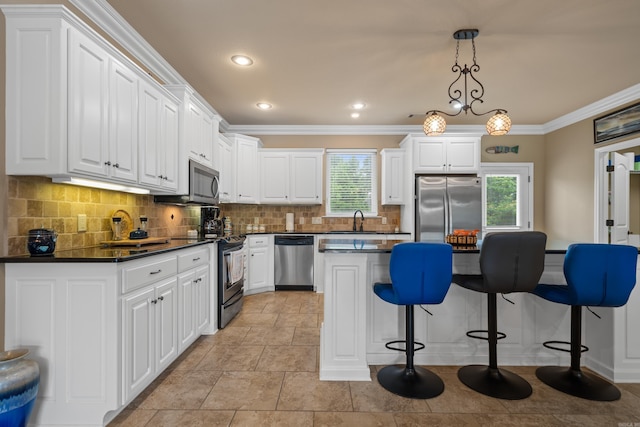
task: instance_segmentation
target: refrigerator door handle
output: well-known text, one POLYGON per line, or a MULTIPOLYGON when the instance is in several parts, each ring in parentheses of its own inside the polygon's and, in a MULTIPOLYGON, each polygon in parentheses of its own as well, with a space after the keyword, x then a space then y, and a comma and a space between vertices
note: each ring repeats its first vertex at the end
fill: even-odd
POLYGON ((449 195, 447 191, 446 190, 443 197, 444 213, 444 228, 445 242, 446 240, 446 235, 451 234, 450 229, 451 223, 451 219, 450 202, 449 195))
POLYGON ((445 231, 445 236, 453 233, 452 226, 453 228, 453 216, 451 204, 451 197, 449 192, 448 189, 445 193, 446 200, 445 201, 445 212, 447 216, 445 222, 446 226, 445 231))

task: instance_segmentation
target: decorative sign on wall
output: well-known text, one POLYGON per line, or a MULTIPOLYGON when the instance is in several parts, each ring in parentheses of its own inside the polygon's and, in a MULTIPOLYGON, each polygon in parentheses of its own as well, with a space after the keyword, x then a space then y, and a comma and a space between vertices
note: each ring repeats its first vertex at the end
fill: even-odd
POLYGON ((594 119, 594 142, 595 144, 623 136, 635 133, 640 132, 640 102, 608 114, 604 116, 594 119))
POLYGON ((485 149, 486 153, 491 154, 500 154, 511 153, 518 154, 519 146, 493 146, 485 149))

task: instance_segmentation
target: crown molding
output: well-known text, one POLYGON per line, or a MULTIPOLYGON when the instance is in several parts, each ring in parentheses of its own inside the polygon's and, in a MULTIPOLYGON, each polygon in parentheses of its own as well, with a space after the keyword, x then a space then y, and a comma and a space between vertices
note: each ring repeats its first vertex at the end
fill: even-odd
POLYGON ((640 84, 636 84, 626 89, 620 91, 593 103, 544 124, 544 134, 546 134, 586 119, 594 117, 619 107, 630 102, 640 99, 640 84))
MULTIPOLYGON (((141 62, 153 73, 167 84, 189 84, 120 14, 105 0, 68 0, 77 8, 141 62)), ((325 125, 231 125, 203 98, 195 91, 197 98, 221 118, 220 125, 221 132, 230 132, 266 135, 400 135, 422 131, 422 126, 397 126, 375 125, 369 126, 325 125)), ((541 125, 514 125, 508 135, 543 135, 603 113, 640 98, 640 83, 584 107, 541 125)), ((470 134, 485 134, 484 125, 452 125, 447 128, 452 132, 470 134)))
MULTIPOLYGON (((229 125, 229 132, 254 135, 404 135, 412 133, 423 133, 423 125, 311 125, 229 125)), ((475 136, 486 134, 486 129, 484 125, 449 125, 444 135, 454 134, 459 135, 475 136)), ((543 135, 544 131, 543 127, 538 125, 513 125, 508 135, 543 135)))
MULTIPOLYGON (((190 86, 189 82, 180 75, 135 29, 105 0, 95 0, 91 1, 81 0, 68 0, 70 2, 138 60, 162 81, 166 84, 182 84, 190 86)), ((226 128, 228 124, 212 106, 194 89, 195 97, 221 119, 220 127, 226 128)))

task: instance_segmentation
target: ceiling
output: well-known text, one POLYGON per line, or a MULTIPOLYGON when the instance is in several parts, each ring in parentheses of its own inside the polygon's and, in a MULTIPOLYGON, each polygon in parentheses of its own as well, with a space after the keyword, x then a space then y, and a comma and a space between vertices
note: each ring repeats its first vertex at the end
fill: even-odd
MULTIPOLYGON (((515 125, 541 125, 640 83, 640 59, 638 44, 640 1, 632 0, 362 0, 106 0, 231 126, 332 125, 421 125, 426 110, 437 109, 449 111, 447 89, 456 76, 451 70, 455 57, 454 30, 477 27, 479 35, 476 39, 477 63, 482 67, 476 75, 485 88, 484 104, 478 109, 482 112, 498 108, 506 109, 515 125), (239 53, 253 57, 252 67, 236 67, 229 58, 239 53), (350 105, 358 100, 367 104, 358 119, 352 119, 350 105), (272 110, 260 111, 255 104, 263 101, 273 104, 272 110)), ((488 117, 460 116, 447 120, 449 124, 484 124, 488 117)), ((470 41, 461 41, 459 64, 472 64, 470 41)))

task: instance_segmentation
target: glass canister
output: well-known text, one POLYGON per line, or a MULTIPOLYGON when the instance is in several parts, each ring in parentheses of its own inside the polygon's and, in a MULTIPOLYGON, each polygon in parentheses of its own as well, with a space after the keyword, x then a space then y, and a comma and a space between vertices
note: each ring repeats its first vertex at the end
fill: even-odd
POLYGON ((148 223, 148 219, 146 216, 142 215, 141 215, 139 219, 140 219, 140 229, 143 231, 147 231, 148 223))
POLYGON ((122 238, 122 218, 120 217, 114 217, 112 218, 113 226, 113 239, 114 241, 121 240, 122 238))

